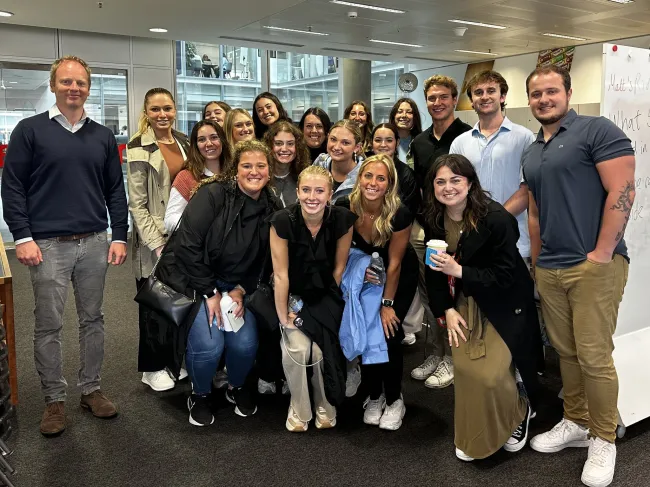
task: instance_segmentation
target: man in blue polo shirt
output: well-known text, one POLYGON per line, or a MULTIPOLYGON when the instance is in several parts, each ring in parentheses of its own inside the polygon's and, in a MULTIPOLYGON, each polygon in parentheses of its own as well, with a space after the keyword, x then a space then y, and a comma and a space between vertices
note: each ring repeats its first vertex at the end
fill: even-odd
POLYGON ((117 408, 100 390, 100 373, 104 352, 104 323, 102 309, 106 270, 109 264, 120 265, 125 261, 128 224, 128 210, 116 139, 109 129, 89 119, 84 109, 84 104, 89 94, 91 81, 90 70, 84 61, 74 56, 67 56, 54 62, 50 74, 50 89, 55 94, 56 104, 47 112, 22 120, 13 131, 6 154, 1 193, 5 220, 15 240, 17 260, 29 267, 35 302, 34 355, 46 404, 40 427, 42 435, 49 436, 60 434, 66 427, 64 407, 67 384, 62 372, 61 332, 64 308, 70 280, 73 285, 79 322, 80 362, 78 381, 81 391, 81 407, 91 411, 95 417, 108 418, 117 416, 117 408), (107 208, 111 218, 112 244, 107 239, 107 208))
POLYGON ((618 381, 612 355, 617 316, 628 274, 627 250, 623 237, 635 196, 635 157, 631 143, 623 131, 606 118, 581 116, 568 107, 572 93, 570 74, 561 68, 550 66, 536 69, 528 78, 526 85, 531 112, 542 125, 535 141, 523 154, 523 174, 530 190, 529 223, 533 266, 549 338, 559 355, 564 394, 564 413, 562 421, 548 432, 538 435, 531 440, 531 447, 537 451, 551 453, 570 447, 588 447, 588 457, 582 472, 582 483, 592 487, 608 486, 612 481, 615 471, 618 381))

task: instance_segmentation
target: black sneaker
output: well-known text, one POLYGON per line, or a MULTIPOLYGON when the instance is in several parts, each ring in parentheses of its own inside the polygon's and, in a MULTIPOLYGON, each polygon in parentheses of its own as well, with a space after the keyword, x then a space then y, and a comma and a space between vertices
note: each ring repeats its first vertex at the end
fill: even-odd
POLYGON ((211 425, 214 421, 214 417, 211 410, 209 395, 203 396, 195 394, 192 394, 188 397, 187 404, 189 412, 189 423, 196 426, 204 426, 211 425))
POLYGON ((529 423, 531 416, 531 410, 530 405, 528 405, 525 417, 523 420, 513 433, 511 437, 506 442, 503 447, 506 451, 511 452, 516 452, 521 450, 525 446, 527 439, 528 435, 529 423))
POLYGON ((256 413, 257 407, 247 387, 243 386, 238 388, 227 389, 225 396, 230 403, 235 404, 235 413, 240 416, 245 417, 250 416, 256 413))

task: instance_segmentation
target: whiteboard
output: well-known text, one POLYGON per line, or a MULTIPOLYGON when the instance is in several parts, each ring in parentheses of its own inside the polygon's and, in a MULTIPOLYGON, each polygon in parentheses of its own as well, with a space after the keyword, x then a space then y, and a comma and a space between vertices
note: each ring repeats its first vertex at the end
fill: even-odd
POLYGON ((619 395, 618 406, 621 423, 627 426, 650 416, 650 308, 647 304, 650 300, 650 155, 648 151, 650 144, 650 50, 612 44, 603 44, 603 82, 601 114, 612 121, 628 135, 635 149, 636 165, 636 194, 635 201, 624 237, 626 242, 631 262, 628 279, 620 309, 614 341, 615 347, 614 358, 619 378, 619 395))

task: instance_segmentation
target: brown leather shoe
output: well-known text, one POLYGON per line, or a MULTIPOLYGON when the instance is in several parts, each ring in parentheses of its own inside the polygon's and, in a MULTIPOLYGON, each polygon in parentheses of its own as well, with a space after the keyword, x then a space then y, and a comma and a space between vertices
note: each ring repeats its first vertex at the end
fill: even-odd
POLYGON ((57 436, 65 430, 66 426, 65 414, 63 401, 59 401, 55 402, 47 403, 40 425, 40 431, 44 436, 49 437, 57 436))
POLYGON ((95 417, 107 419, 115 417, 118 413, 116 405, 109 400, 99 389, 87 395, 82 395, 80 405, 81 407, 90 411, 95 417))

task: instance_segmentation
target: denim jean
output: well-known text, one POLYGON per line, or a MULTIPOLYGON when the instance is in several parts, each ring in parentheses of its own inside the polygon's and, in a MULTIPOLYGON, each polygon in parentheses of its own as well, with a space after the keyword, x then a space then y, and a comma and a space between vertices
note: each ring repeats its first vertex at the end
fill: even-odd
POLYGON ((215 324, 210 328, 207 317, 205 301, 204 301, 193 323, 189 333, 187 346, 186 361, 187 370, 193 386, 194 394, 204 395, 210 393, 212 379, 216 372, 221 356, 225 348, 225 360, 228 373, 229 384, 234 387, 241 387, 254 364, 258 345, 258 341, 256 321, 252 312, 246 308, 244 316, 245 323, 237 333, 219 330, 215 324))
POLYGON ((100 372, 104 355, 104 322, 102 308, 109 245, 106 232, 101 232, 79 240, 61 241, 55 238, 35 240, 44 258, 40 265, 29 267, 35 302, 34 353, 36 368, 41 380, 41 387, 46 402, 65 401, 67 384, 62 372, 61 332, 63 324, 63 316, 70 280, 73 286, 79 325, 80 364, 77 382, 82 394, 88 394, 100 388, 100 372))

